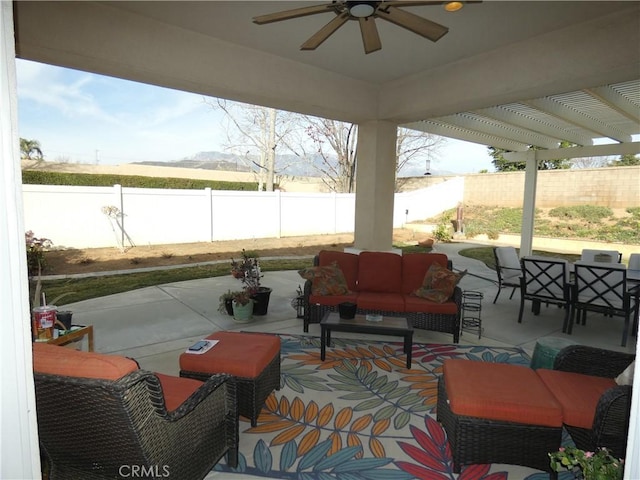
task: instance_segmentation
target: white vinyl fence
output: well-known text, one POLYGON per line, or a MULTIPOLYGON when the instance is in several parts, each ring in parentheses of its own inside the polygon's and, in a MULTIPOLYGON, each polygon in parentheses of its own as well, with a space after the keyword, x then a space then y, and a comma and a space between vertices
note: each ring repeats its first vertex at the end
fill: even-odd
MULTIPOLYGON (((203 190, 182 190, 123 188, 119 185, 111 187, 84 187, 33 185, 23 185, 23 194, 25 227, 39 237, 49 238, 57 248, 93 248, 117 246, 121 247, 258 238, 267 238, 354 232, 355 194, 273 192, 215 191, 208 188, 203 190)), ((394 202, 394 228, 401 227, 404 223, 431 217, 462 202, 464 191, 464 178, 458 177, 426 189, 396 194, 394 202)))

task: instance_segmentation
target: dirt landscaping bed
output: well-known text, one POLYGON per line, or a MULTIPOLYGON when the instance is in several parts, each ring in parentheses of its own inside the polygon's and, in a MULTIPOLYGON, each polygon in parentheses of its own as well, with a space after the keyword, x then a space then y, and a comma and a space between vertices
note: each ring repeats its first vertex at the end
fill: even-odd
MULTIPOLYGON (((123 252, 116 247, 107 248, 71 249, 47 251, 45 256, 46 264, 45 275, 62 275, 131 269, 148 267, 182 265, 219 260, 237 259, 243 249, 257 253, 259 257, 286 256, 312 256, 322 249, 340 250, 353 245, 353 234, 308 236, 225 241, 144 246, 136 246, 123 252)), ((420 235, 410 230, 396 229, 393 236, 394 244, 415 242, 420 235)))

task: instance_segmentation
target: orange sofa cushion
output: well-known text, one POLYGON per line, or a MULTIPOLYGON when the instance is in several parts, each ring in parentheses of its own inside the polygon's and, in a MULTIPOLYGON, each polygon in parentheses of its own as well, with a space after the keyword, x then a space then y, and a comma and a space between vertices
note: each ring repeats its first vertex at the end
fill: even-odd
POLYGON ((617 385, 613 379, 568 372, 544 369, 539 369, 535 372, 553 394, 562 407, 565 424, 581 428, 589 429, 593 427, 594 416, 599 399, 606 390, 617 385))
POLYGON ((358 294, 353 292, 347 295, 314 295, 312 293, 309 297, 310 304, 318 304, 326 306, 336 306, 343 302, 348 302, 357 303, 358 294))
POLYGON ((242 378, 257 378, 280 351, 280 338, 276 335, 233 332, 226 332, 222 331, 210 335, 205 338, 218 340, 217 344, 203 354, 196 354, 184 353, 180 355, 179 361, 181 370, 185 371, 207 373, 225 373, 242 378))
POLYGON ((534 370, 524 366, 459 359, 446 359, 443 368, 446 390, 452 412, 459 415, 509 422, 554 427, 559 427, 563 424, 562 408, 534 370))
POLYGON ((33 343, 33 368, 35 372, 63 376, 112 380, 117 380, 139 368, 135 361, 125 357, 113 355, 108 355, 95 352, 86 352, 44 343, 33 343))
POLYGON ((436 263, 446 268, 447 266, 448 258, 445 254, 431 253, 411 253, 407 254, 403 254, 402 261, 402 293, 406 294, 410 294, 422 286, 426 274, 429 268, 432 264, 436 263))
POLYGON ((326 266, 330 265, 335 261, 343 274, 347 283, 348 290, 355 291, 358 277, 358 268, 359 256, 356 254, 337 251, 323 250, 319 252, 318 257, 319 266, 326 266))
POLYGON ((402 285, 402 256, 394 253, 384 252, 361 252, 359 256, 359 269, 357 291, 365 292, 401 293, 402 285))
POLYGON ((162 387, 165 404, 167 411, 172 411, 176 409, 197 390, 201 387, 204 382, 192 379, 179 377, 157 373, 155 374, 159 380, 162 387))
POLYGON ((390 293, 360 292, 356 301, 358 308, 366 310, 381 310, 387 312, 404 312, 405 304, 403 295, 399 293, 390 293))

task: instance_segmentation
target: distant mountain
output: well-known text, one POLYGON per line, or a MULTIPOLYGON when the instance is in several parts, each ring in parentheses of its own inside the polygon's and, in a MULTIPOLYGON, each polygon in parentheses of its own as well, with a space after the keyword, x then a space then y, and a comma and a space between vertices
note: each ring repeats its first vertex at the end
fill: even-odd
MULTIPOLYGON (((244 158, 233 154, 214 151, 208 152, 199 152, 188 158, 180 160, 160 162, 154 161, 133 162, 134 164, 169 167, 201 169, 210 170, 239 171, 245 172, 255 170, 258 159, 244 158)), ((318 170, 294 155, 278 155, 276 158, 276 171, 278 175, 297 176, 319 176, 318 170)), ((322 163, 319 157, 313 160, 319 165, 322 163)))
MULTIPOLYGON (((180 160, 160 162, 154 161, 132 162, 135 164, 167 167, 201 169, 206 170, 239 171, 244 172, 255 170, 256 166, 252 162, 258 163, 258 159, 248 159, 229 153, 213 151, 199 152, 190 157, 180 160)), ((313 160, 316 167, 294 155, 277 155, 276 160, 276 171, 278 175, 316 177, 320 176, 319 169, 323 162, 322 158, 318 154, 313 160)), ((410 166, 399 176, 404 177, 421 176, 425 174, 424 167, 410 166)), ((454 172, 435 170, 430 170, 431 175, 452 175, 454 172)))

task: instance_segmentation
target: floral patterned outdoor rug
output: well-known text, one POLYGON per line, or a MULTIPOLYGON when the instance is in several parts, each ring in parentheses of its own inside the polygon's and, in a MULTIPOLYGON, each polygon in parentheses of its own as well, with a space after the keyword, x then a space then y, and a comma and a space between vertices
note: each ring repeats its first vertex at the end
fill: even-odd
POLYGON ((528 468, 511 465, 476 465, 464 467, 459 475, 454 473, 446 434, 435 418, 437 399, 437 378, 442 372, 443 361, 448 358, 459 358, 527 365, 531 360, 521 348, 488 347, 441 344, 414 344, 412 368, 407 370, 402 343, 334 338, 323 363, 320 359, 320 339, 316 336, 280 335, 282 341, 281 388, 269 397, 255 427, 242 417, 240 424, 240 451, 238 469, 229 469, 223 459, 206 479, 222 479, 269 478, 311 480, 401 480, 413 478, 435 480, 540 480, 549 478, 549 474, 528 468))

